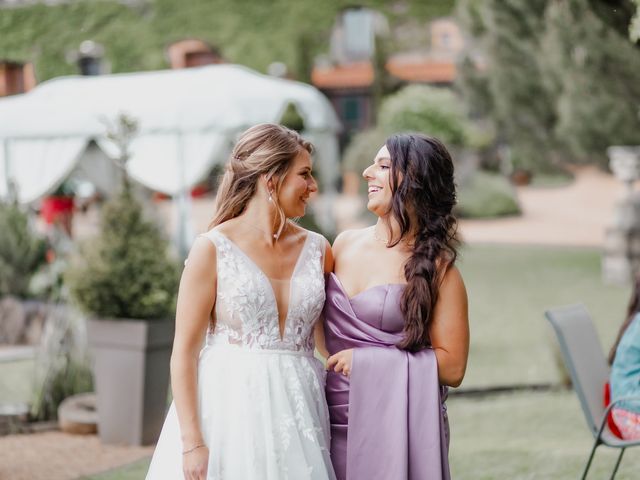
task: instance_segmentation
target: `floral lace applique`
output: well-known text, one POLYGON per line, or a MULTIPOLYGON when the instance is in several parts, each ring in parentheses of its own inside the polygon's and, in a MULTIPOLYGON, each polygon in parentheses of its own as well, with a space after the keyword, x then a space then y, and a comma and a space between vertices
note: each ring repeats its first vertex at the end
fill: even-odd
POLYGON ((276 299, 269 279, 246 254, 229 239, 214 229, 204 235, 215 244, 217 251, 217 275, 216 325, 213 331, 209 333, 207 342, 220 340, 250 348, 302 351, 313 351, 314 347, 313 328, 320 315, 325 299, 323 258, 324 240, 320 235, 309 232, 301 251, 290 281, 290 297, 283 335, 281 340, 276 299))

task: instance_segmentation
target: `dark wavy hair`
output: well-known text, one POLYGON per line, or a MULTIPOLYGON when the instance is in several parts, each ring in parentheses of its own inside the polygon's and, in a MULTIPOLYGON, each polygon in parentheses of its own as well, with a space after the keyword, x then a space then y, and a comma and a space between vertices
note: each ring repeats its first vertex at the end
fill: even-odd
POLYGON ((443 274, 456 261, 459 242, 456 236, 457 222, 452 210, 456 203, 456 192, 453 162, 445 146, 437 139, 420 134, 394 134, 385 142, 390 154, 390 183, 392 198, 389 212, 399 225, 400 235, 390 240, 388 247, 393 247, 405 238, 412 247, 412 254, 404 266, 404 273, 407 283, 401 299, 401 308, 405 319, 404 338, 397 346, 402 349, 415 352, 430 345, 429 328, 443 274))

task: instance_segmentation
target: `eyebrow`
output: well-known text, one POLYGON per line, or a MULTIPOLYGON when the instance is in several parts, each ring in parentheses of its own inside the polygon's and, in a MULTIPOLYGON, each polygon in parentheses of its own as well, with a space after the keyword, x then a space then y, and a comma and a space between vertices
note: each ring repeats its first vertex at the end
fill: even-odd
POLYGON ((390 161, 390 157, 386 157, 386 156, 384 157, 380 157, 376 159, 376 163, 379 163, 381 161, 390 161))

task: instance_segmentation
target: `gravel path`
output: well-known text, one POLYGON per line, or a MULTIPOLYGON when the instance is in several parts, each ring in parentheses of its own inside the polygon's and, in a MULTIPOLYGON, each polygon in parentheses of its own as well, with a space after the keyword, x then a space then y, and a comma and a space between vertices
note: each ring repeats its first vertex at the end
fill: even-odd
POLYGON ((616 201, 622 194, 624 190, 623 184, 612 176, 592 167, 583 167, 575 172, 575 181, 568 186, 551 188, 535 187, 518 187, 517 192, 523 214, 518 217, 490 220, 461 220, 460 231, 464 240, 469 243, 502 243, 600 247, 603 243, 605 230, 612 218, 616 201))
POLYGON ((12 435, 0 437, 0 480, 70 480, 105 471, 117 466, 127 464, 152 454, 154 447, 130 447, 102 445, 96 435, 72 435, 59 432, 46 432, 26 435, 12 435))

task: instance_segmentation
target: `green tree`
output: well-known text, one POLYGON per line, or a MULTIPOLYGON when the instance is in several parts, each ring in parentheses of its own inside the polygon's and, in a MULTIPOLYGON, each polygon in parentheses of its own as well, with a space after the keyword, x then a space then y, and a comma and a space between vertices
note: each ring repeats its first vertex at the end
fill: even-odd
POLYGON ((178 276, 176 264, 167 258, 168 244, 156 225, 144 218, 143 208, 128 188, 121 191, 104 205, 102 214, 101 235, 83 246, 82 255, 67 272, 66 279, 72 295, 83 310, 100 317, 133 319, 165 319, 173 313, 175 295, 178 276))
POLYGON ((15 203, 0 203, 0 295, 14 295, 20 297, 26 297, 28 293, 29 282, 37 269, 45 263, 46 244, 43 238, 37 235, 31 227, 27 213, 15 203))
POLYGON ((640 0, 635 0, 636 6, 637 4, 635 15, 632 20, 630 27, 630 36, 633 41, 638 42, 640 39, 640 0))
MULTIPOLYGON (((556 133, 576 159, 607 164, 606 148, 613 144, 636 144, 640 142, 640 119, 638 112, 640 105, 640 51, 618 27, 619 17, 612 13, 610 18, 591 9, 589 0, 567 0, 563 2, 551 2, 546 13, 547 22, 545 50, 549 55, 541 55, 541 61, 545 64, 547 79, 557 90, 557 116, 556 133)), ((626 21, 627 29, 630 14, 626 21)))
POLYGON ((468 65, 460 72, 468 75, 466 93, 473 92, 477 96, 471 100, 476 111, 483 112, 489 111, 499 136, 511 145, 515 164, 529 168, 546 169, 556 162, 555 153, 558 147, 554 132, 556 120, 554 91, 545 83, 539 62, 540 44, 544 30, 544 14, 549 0, 488 0, 482 3, 469 0, 461 4, 461 17, 466 27, 480 35, 481 47, 486 58, 486 74, 474 72, 468 65))
POLYGON ((437 137, 447 145, 462 146, 467 144, 469 132, 469 123, 466 117, 462 101, 449 89, 432 87, 420 85, 410 85, 385 99, 381 106, 378 114, 377 123, 382 130, 387 132, 408 131, 420 132, 437 137))
POLYGON ((172 315, 175 307, 175 294, 178 284, 178 265, 168 257, 168 243, 157 225, 145 218, 143 207, 134 194, 125 167, 129 157, 129 145, 137 130, 137 121, 122 113, 115 123, 108 125, 107 136, 117 147, 119 152, 118 162, 122 168, 122 189, 103 206, 100 236, 84 245, 74 264, 67 271, 65 277, 71 294, 82 309, 98 317, 129 319, 156 319, 163 320, 172 315))
POLYGON ((637 113, 640 102, 640 49, 629 40, 627 32, 633 11, 628 0, 611 0, 605 4, 592 0, 569 0, 563 1, 529 0, 461 0, 458 15, 468 32, 475 37, 486 62, 485 71, 477 69, 470 54, 461 66, 461 88, 474 113, 488 116, 495 125, 499 136, 512 146, 514 163, 539 170, 558 164, 562 160, 606 163, 606 147, 612 144, 640 142, 640 120, 637 113))

